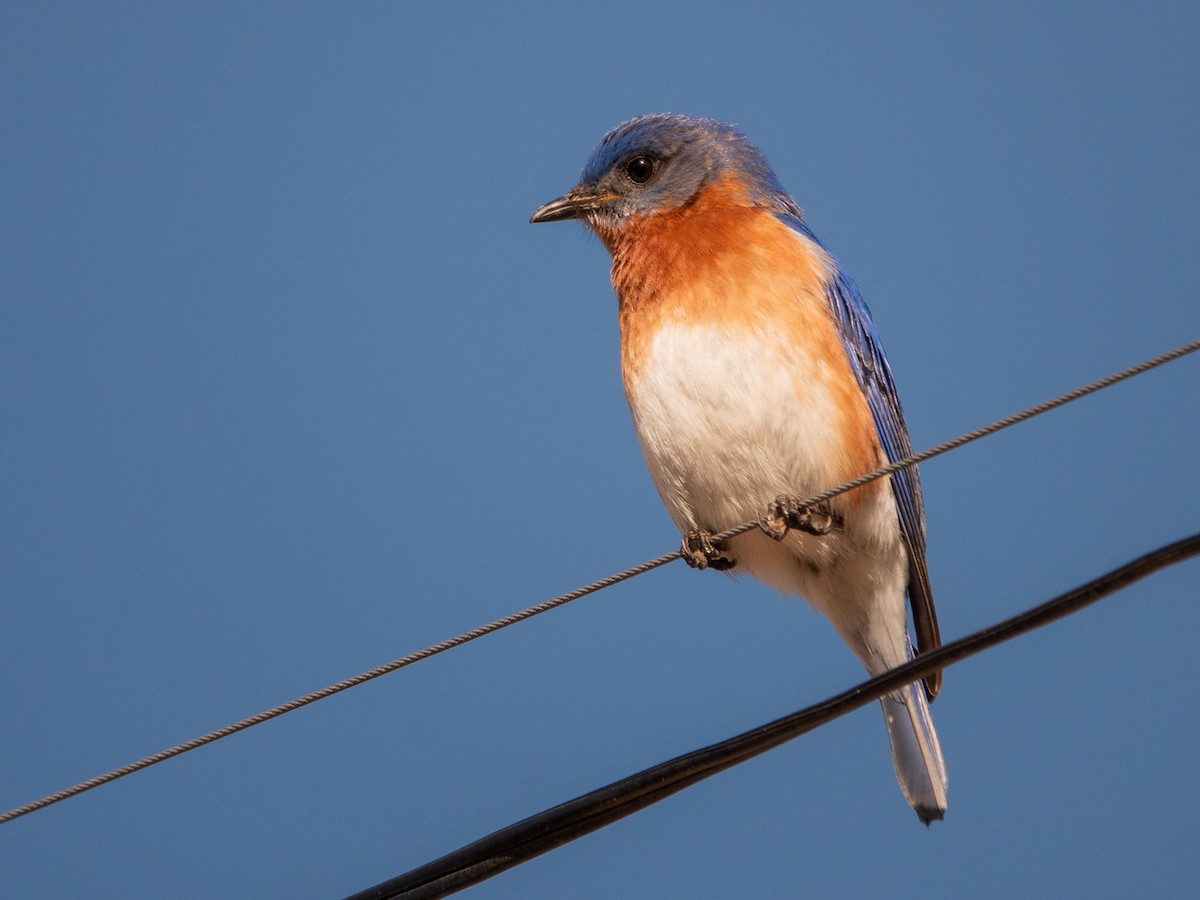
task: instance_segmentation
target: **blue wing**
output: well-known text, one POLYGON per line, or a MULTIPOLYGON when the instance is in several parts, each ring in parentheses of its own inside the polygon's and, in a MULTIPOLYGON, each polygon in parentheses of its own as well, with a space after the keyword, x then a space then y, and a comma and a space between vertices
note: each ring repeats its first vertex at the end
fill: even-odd
MULTIPOLYGON (((900 402, 880 339, 859 289, 834 256, 818 239, 799 216, 789 213, 778 216, 781 220, 826 251, 836 266, 836 277, 827 285, 827 298, 853 370, 869 406, 884 453, 890 463, 912 455, 912 448, 900 402)), ((915 466, 895 472, 890 478, 902 534, 908 553, 910 568, 908 592, 920 652, 940 646, 940 636, 930 586, 925 552, 926 542, 924 511, 919 476, 915 466)), ((924 680, 931 700, 940 688, 941 672, 924 680)))

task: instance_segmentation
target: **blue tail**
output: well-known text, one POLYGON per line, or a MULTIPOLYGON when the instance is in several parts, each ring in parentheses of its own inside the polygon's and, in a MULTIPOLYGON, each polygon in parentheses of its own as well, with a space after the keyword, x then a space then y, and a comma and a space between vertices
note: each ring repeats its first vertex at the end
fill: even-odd
POLYGON ((910 684, 890 695, 880 698, 889 736, 897 778, 905 796, 924 824, 943 819, 947 806, 948 779, 939 743, 922 686, 918 683, 910 684))

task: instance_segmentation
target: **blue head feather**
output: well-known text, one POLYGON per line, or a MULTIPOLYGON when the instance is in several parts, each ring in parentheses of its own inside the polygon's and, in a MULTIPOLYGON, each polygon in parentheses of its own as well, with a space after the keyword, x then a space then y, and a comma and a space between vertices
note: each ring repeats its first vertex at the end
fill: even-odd
POLYGON ((716 120, 673 114, 650 114, 626 121, 609 132, 591 154, 580 176, 578 188, 609 198, 603 212, 616 217, 674 209, 689 202, 701 189, 732 172, 744 183, 752 203, 782 214, 799 215, 799 210, 780 184, 764 155, 738 129, 716 120), (626 166, 641 156, 653 161, 652 177, 643 184, 630 179, 626 166))

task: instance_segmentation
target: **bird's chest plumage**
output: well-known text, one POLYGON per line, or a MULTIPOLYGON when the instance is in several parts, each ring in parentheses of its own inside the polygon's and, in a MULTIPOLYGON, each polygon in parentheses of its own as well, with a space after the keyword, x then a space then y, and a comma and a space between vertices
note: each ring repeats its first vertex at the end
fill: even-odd
POLYGON ((626 372, 627 395, 647 464, 672 517, 680 527, 719 530, 760 515, 768 501, 782 493, 808 494, 836 482, 844 452, 836 427, 842 415, 822 373, 823 362, 790 347, 764 323, 751 327, 670 321, 657 328, 636 371, 626 372))
POLYGON ((647 464, 669 512, 680 527, 720 530, 761 515, 766 503, 781 493, 808 495, 874 468, 880 458, 873 423, 824 297, 828 262, 819 248, 801 239, 774 218, 748 210, 731 217, 716 215, 641 231, 636 240, 614 249, 614 281, 621 303, 622 365, 628 399, 647 464))

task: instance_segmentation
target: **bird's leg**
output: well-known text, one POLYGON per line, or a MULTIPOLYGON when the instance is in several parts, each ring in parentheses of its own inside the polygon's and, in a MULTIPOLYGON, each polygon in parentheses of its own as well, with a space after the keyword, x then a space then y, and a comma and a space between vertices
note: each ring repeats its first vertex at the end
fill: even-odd
POLYGON ((713 542, 711 532, 698 529, 691 529, 684 534, 681 549, 681 556, 690 567, 698 569, 712 568, 719 571, 726 571, 735 567, 736 561, 725 555, 720 544, 713 542))
POLYGON ((763 531, 776 540, 782 540, 789 530, 793 528, 817 536, 826 535, 843 524, 841 517, 834 512, 827 501, 807 506, 796 496, 780 495, 769 505, 766 516, 759 523, 763 531))

